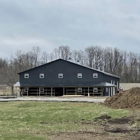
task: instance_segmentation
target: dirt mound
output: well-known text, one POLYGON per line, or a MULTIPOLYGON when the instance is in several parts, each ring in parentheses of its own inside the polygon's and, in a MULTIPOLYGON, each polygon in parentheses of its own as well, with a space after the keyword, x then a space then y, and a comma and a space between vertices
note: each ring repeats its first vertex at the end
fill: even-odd
POLYGON ((104 104, 110 107, 115 108, 140 108, 140 88, 138 87, 134 88, 132 88, 132 89, 124 91, 122 94, 117 94, 111 97, 109 97, 105 100, 104 104))

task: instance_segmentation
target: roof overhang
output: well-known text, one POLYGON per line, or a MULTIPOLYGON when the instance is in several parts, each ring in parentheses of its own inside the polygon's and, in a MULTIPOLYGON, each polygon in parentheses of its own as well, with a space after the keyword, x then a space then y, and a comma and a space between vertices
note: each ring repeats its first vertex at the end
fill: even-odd
MULTIPOLYGON (((35 84, 33 83, 29 85, 24 84, 24 85, 21 86, 24 87, 116 87, 116 85, 106 82, 96 83, 88 83, 84 82, 86 83, 76 83, 78 84, 72 83, 60 83, 62 84, 58 83, 44 84, 35 84)), ((19 84, 18 83, 14 84, 18 87, 19 87, 19 84)))
POLYGON ((98 86, 103 87, 116 87, 116 85, 106 82, 102 82, 98 84, 98 86))
POLYGON ((18 81, 15 85, 14 83, 14 87, 20 87, 20 82, 18 81))

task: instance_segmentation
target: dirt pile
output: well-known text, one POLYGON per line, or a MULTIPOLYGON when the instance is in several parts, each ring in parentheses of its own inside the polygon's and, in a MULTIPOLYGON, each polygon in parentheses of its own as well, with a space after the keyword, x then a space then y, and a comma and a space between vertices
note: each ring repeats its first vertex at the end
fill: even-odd
POLYGON ((138 87, 134 88, 133 88, 129 90, 124 91, 122 94, 117 94, 111 97, 109 97, 105 100, 104 104, 110 107, 115 108, 133 108, 131 109, 136 108, 140 108, 140 88, 138 87))

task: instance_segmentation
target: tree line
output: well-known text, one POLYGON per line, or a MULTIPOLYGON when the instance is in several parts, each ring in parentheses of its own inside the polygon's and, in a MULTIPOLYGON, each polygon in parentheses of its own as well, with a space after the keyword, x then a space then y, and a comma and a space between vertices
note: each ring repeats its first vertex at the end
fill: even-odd
POLYGON ((83 50, 71 50, 71 48, 67 46, 61 46, 57 48, 54 49, 53 52, 49 53, 45 51, 43 53, 40 48, 41 47, 35 46, 29 51, 25 52, 21 50, 17 50, 17 51, 14 55, 7 59, 0 58, 0 84, 5 84, 12 87, 13 89, 13 85, 18 81, 18 74, 16 73, 26 70, 43 64, 59 58, 72 61, 80 64, 86 66, 93 68, 113 74, 121 77, 121 82, 127 82, 125 83, 134 82, 140 82, 140 54, 132 52, 123 51, 116 48, 108 47, 104 48, 99 46, 90 46, 86 48, 83 50))

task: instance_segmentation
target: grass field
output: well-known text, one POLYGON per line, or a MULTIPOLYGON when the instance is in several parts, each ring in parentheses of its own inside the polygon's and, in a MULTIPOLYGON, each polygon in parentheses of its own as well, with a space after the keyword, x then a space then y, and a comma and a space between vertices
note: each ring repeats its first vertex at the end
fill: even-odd
POLYGON ((100 104, 86 103, 80 103, 52 102, 1 102, 0 105, 0 140, 23 140, 21 139, 28 140, 44 140, 49 139, 50 135, 55 133, 62 132, 76 132, 82 130, 86 130, 88 126, 85 126, 87 125, 80 122, 93 122, 94 118, 105 114, 109 115, 115 118, 123 117, 124 116, 130 115, 133 113, 132 112, 128 110, 116 109, 111 109, 100 104))

